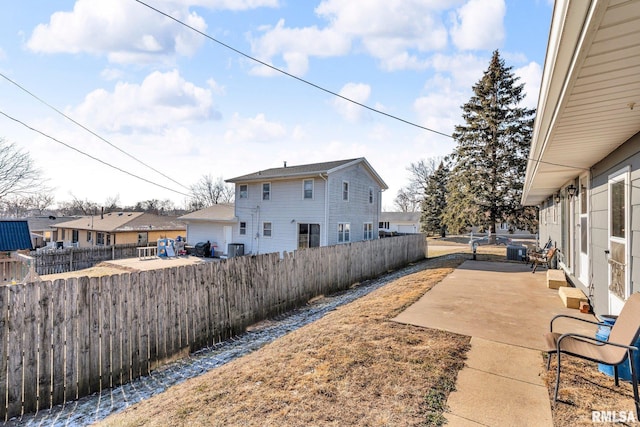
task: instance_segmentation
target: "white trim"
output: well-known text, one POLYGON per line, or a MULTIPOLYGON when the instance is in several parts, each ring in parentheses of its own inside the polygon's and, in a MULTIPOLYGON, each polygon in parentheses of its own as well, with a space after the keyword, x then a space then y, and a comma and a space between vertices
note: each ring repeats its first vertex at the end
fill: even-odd
POLYGON ((305 200, 314 200, 315 198, 315 179, 313 178, 306 178, 302 180, 302 199, 305 200), (305 184, 307 181, 311 181, 311 197, 306 199, 305 194, 305 184))
MULTIPOLYGON (((631 216, 631 204, 630 178, 631 166, 626 166, 613 173, 608 175, 607 190, 607 215, 608 219, 607 234, 607 240, 609 253, 608 256, 611 257, 611 242, 624 244, 625 272, 625 281, 624 300, 628 298, 630 294, 631 284, 630 236, 631 216), (624 202, 625 206, 624 233, 624 237, 611 236, 612 209, 611 202, 612 195, 611 188, 612 184, 618 183, 623 181, 624 187, 624 202)), ((620 301, 615 295, 608 291, 609 299, 609 310, 611 314, 618 314, 624 301, 620 301)), ((609 263, 608 270, 608 277, 607 286, 610 286, 611 276, 611 266, 609 263)))

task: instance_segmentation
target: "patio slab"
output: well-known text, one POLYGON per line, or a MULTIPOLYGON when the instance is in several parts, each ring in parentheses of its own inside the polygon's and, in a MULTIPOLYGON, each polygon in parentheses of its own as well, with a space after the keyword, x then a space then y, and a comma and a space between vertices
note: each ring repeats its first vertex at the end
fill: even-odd
MULTIPOLYGON (((532 274, 529 266, 521 263, 506 263, 475 261, 467 261, 394 319, 397 322, 438 329, 471 336, 471 347, 464 367, 458 374, 455 391, 450 394, 447 403, 448 409, 445 415, 449 426, 553 426, 551 408, 547 389, 541 379, 544 367, 542 352, 544 348, 543 334, 548 331, 550 319, 557 314, 567 314, 595 321, 594 315, 581 313, 577 310, 565 308, 556 290, 547 288, 545 270, 532 274)), ((586 334, 595 335, 595 327, 570 328, 586 334)), ((567 328, 568 322, 556 323, 560 331, 567 328)))
MULTIPOLYGON (((566 314, 594 320, 593 315, 580 313, 579 310, 565 308, 556 290, 547 288, 545 269, 532 274, 528 265, 521 263, 509 263, 478 261, 466 261, 452 273, 415 303, 392 320, 402 323, 443 330, 527 348, 542 350, 545 346, 543 336, 549 329, 549 321, 555 314, 566 314)), ((580 328, 583 333, 595 334, 595 328, 580 328)), ((566 323, 557 323, 562 328, 566 323)))

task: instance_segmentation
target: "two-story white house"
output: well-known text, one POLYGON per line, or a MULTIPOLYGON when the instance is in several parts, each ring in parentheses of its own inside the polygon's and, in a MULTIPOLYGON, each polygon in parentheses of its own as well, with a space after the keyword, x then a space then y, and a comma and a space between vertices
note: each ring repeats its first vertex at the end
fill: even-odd
POLYGON ((244 245, 244 253, 262 253, 292 251, 296 249, 340 244, 377 238, 381 207, 381 192, 389 188, 365 158, 352 159, 302 165, 268 169, 226 180, 235 185, 235 216, 238 222, 233 229, 232 243, 244 245))

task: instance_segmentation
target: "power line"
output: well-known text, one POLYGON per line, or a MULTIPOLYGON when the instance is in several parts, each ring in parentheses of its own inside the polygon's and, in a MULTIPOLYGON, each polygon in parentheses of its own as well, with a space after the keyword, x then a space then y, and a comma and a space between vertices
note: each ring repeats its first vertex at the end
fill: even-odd
POLYGON ((424 130, 450 138, 454 138, 452 136, 436 130, 428 128, 374 108, 339 94, 312 82, 294 75, 254 57, 239 50, 227 44, 168 14, 140 0, 135 1, 191 30, 220 45, 236 53, 273 70, 308 85, 349 102, 374 112, 424 130))
POLYGON ((0 110, 0 114, 11 120, 20 124, 30 130, 40 134, 45 137, 50 139, 64 146, 96 161, 102 164, 125 174, 161 188, 184 196, 190 197, 190 195, 170 188, 134 174, 100 159, 72 146, 49 135, 29 125, 18 119, 13 117, 6 113, 0 110))
POLYGON ((178 185, 190 191, 190 188, 180 183, 156 169, 123 150, 113 144, 101 136, 77 121, 67 115, 25 88, 16 82, 0 72, 0 76, 48 107, 83 129, 109 145, 132 159, 178 185))

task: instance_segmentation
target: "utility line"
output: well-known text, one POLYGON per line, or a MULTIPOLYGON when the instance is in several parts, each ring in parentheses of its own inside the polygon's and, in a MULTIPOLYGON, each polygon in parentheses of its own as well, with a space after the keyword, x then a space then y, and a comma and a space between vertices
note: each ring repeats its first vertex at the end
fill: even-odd
POLYGON ((0 76, 48 107, 83 129, 109 145, 132 159, 178 185, 190 191, 190 188, 177 181, 158 170, 147 164, 130 154, 116 146, 101 136, 77 121, 67 115, 58 109, 42 99, 2 73, 0 71, 0 76))
MULTIPOLYGON (((409 125, 449 138, 454 139, 452 135, 449 135, 439 131, 431 129, 379 110, 356 101, 339 94, 307 80, 294 75, 254 57, 221 41, 198 29, 141 0, 133 0, 140 4, 191 30, 216 43, 242 56, 280 73, 308 85, 349 102, 374 112, 402 122, 409 125)), ((557 164, 531 158, 527 158, 527 160, 545 164, 582 170, 587 170, 579 167, 557 164)))
POLYGON ((45 137, 50 139, 66 147, 107 166, 120 172, 148 183, 166 190, 185 196, 190 197, 190 195, 170 188, 134 174, 100 159, 78 149, 45 133, 6 113, 0 110, 0 114, 11 120, 20 124, 30 130, 40 134, 45 137))
POLYGON ((236 53, 273 70, 308 85, 349 102, 374 112, 424 130, 450 138, 454 138, 452 136, 436 130, 428 128, 374 108, 339 94, 312 82, 292 74, 256 58, 237 49, 221 41, 174 17, 140 0, 133 0, 144 6, 168 18, 189 29, 222 46, 236 53))

